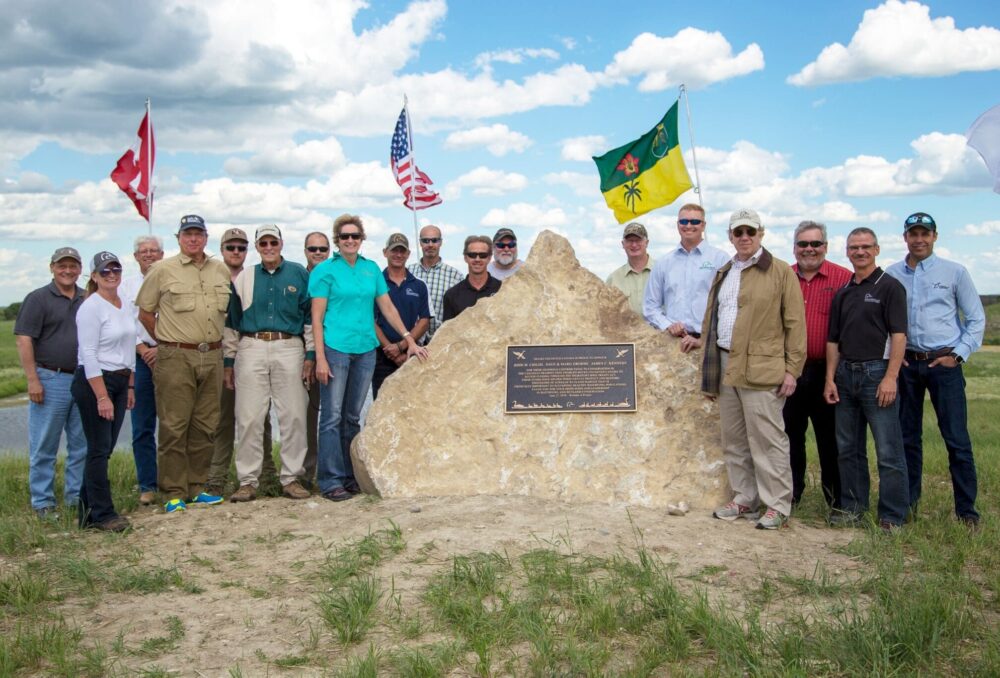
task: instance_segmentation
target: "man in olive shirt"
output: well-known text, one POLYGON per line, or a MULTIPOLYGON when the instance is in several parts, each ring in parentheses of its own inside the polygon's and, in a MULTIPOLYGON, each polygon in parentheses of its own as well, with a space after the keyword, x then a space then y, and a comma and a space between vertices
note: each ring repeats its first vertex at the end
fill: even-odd
POLYGON ((235 389, 235 413, 237 434, 236 467, 239 488, 229 499, 236 502, 253 500, 256 496, 263 461, 272 451, 261 447, 260 439, 269 401, 274 403, 282 439, 280 479, 285 497, 304 500, 311 495, 301 484, 306 453, 306 430, 307 388, 312 378, 315 358, 308 291, 309 274, 302 265, 283 259, 281 231, 276 225, 265 225, 257 229, 254 242, 262 263, 241 272, 234 280, 224 335, 224 385, 229 390, 235 389))
POLYGON ((196 504, 221 504, 222 498, 204 492, 220 415, 219 399, 222 382, 222 332, 230 294, 230 280, 227 267, 217 260, 208 257, 205 251, 208 235, 203 218, 196 215, 182 216, 177 237, 181 252, 155 265, 146 277, 136 299, 140 321, 159 346, 154 372, 159 429, 158 460, 158 488, 164 498, 167 512, 185 510, 187 501, 196 504))

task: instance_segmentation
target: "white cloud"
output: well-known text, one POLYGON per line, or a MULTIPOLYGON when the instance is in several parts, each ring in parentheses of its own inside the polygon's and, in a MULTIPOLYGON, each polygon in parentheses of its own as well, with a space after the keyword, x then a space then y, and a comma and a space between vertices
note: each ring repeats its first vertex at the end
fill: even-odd
POLYGON ((322 140, 312 140, 299 144, 289 144, 265 150, 248 158, 228 158, 223 167, 227 173, 237 176, 305 176, 328 175, 347 164, 341 144, 333 136, 322 140))
POLYGON ((473 194, 479 196, 496 196, 523 190, 528 186, 528 180, 524 175, 517 173, 510 173, 490 169, 484 166, 480 166, 464 174, 448 184, 446 188, 446 196, 455 199, 460 197, 463 189, 467 188, 471 189, 473 194))
POLYGON ((786 82, 799 86, 810 86, 894 76, 922 77, 945 76, 967 71, 980 71, 1000 69, 1000 30, 986 26, 958 30, 952 17, 930 18, 930 8, 920 3, 889 0, 879 7, 865 11, 862 20, 848 45, 834 43, 824 48, 815 61, 807 65, 798 73, 789 77, 786 82))
POLYGON ((593 196, 599 192, 600 181, 599 176, 596 172, 589 174, 566 171, 555 173, 548 173, 541 178, 546 183, 552 185, 563 185, 569 187, 575 195, 582 196, 593 196))
POLYGON ((524 226, 537 229, 564 226, 569 222, 567 216, 562 208, 546 208, 526 203, 514 203, 504 208, 496 208, 489 210, 485 216, 480 220, 481 225, 489 227, 514 226, 524 226))
POLYGON ((981 236, 1000 235, 1000 221, 985 221, 978 224, 967 224, 957 232, 962 235, 981 236))
POLYGON ((638 89, 645 92, 663 90, 682 84, 696 88, 764 69, 764 51, 754 42, 734 56, 729 41, 720 32, 708 32, 687 26, 672 37, 661 37, 648 32, 638 35, 626 49, 617 53, 605 72, 610 78, 620 79, 642 76, 638 89))
POLYGON ((592 157, 598 153, 607 149, 608 143, 605 137, 600 135, 591 135, 564 139, 561 143, 561 156, 564 160, 584 162, 592 162, 592 157))
POLYGON ((488 68, 493 62, 500 62, 510 64, 520 64, 527 59, 534 59, 543 58, 553 60, 559 59, 560 54, 556 51, 549 48, 516 48, 506 50, 494 51, 481 53, 475 57, 475 65, 479 68, 488 68))
POLYGON ((510 152, 522 153, 533 143, 529 137, 521 133, 510 130, 505 124, 494 124, 490 126, 482 126, 471 129, 457 131, 449 134, 444 143, 446 149, 462 150, 486 148, 492 155, 501 157, 510 152))

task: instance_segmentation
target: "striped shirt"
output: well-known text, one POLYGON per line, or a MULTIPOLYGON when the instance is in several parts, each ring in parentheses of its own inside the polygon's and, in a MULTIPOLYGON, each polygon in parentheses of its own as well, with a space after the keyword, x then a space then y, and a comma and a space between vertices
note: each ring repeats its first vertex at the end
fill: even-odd
POLYGON ((734 256, 732 260, 732 267, 729 275, 727 275, 720 288, 718 296, 718 336, 717 345, 727 351, 731 349, 732 335, 738 312, 738 301, 742 272, 756 263, 762 252, 761 248, 749 259, 743 262, 734 256))
POLYGON ((432 316, 430 320, 429 329, 421 343, 427 344, 442 322, 443 310, 443 299, 446 291, 466 278, 453 267, 440 260, 429 269, 425 269, 420 261, 409 265, 407 269, 410 273, 425 283, 428 291, 432 316))

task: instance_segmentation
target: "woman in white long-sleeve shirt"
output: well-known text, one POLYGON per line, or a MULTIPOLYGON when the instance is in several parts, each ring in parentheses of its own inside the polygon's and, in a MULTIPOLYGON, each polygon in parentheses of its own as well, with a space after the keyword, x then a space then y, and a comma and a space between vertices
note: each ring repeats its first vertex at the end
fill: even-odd
POLYGON ((108 461, 116 443, 126 412, 134 406, 135 321, 128 307, 117 295, 122 276, 122 266, 118 258, 110 252, 100 252, 92 259, 90 279, 87 284, 87 297, 79 308, 76 318, 78 341, 78 365, 71 388, 72 395, 79 409, 88 446, 83 483, 80 493, 79 526, 120 533, 130 528, 129 520, 117 514, 113 504, 108 476, 108 461))

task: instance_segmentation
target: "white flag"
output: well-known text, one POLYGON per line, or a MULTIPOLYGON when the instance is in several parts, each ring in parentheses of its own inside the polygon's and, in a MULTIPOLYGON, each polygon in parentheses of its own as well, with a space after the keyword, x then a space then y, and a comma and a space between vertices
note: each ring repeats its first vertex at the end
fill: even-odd
POLYGON ((1000 193, 1000 104, 982 114, 972 125, 966 133, 967 145, 979 152, 995 181, 994 192, 1000 193))

